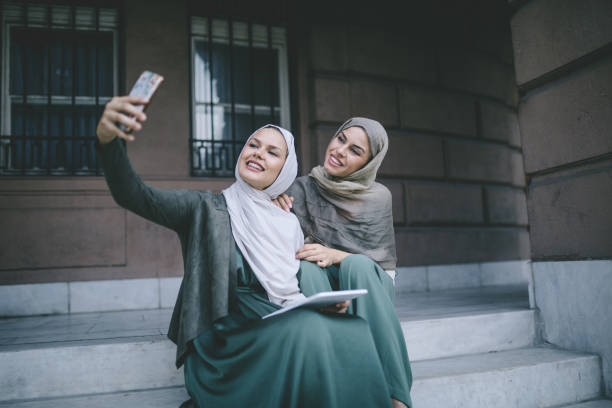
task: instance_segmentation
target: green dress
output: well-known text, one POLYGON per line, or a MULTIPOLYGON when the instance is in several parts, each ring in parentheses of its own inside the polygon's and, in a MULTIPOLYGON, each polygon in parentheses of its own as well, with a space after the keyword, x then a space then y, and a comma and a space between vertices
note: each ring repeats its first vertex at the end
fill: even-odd
POLYGON ((392 406, 384 373, 368 323, 359 317, 347 314, 325 313, 303 307, 262 321, 261 317, 280 308, 268 300, 267 295, 237 249, 238 280, 236 306, 231 314, 216 321, 211 329, 205 331, 192 342, 192 350, 187 355, 184 368, 185 384, 192 399, 200 408, 243 407, 281 408, 302 407, 379 407, 392 406))
POLYGON ((412 375, 404 337, 393 303, 394 286, 391 278, 381 267, 366 256, 353 254, 345 258, 340 265, 333 265, 327 268, 319 268, 315 263, 302 261, 298 276, 301 291, 307 296, 323 291, 357 289, 367 289, 369 294, 353 300, 346 314, 361 317, 369 323, 371 331, 385 375, 387 384, 391 397, 398 400, 411 407, 410 389, 412 384, 412 375))

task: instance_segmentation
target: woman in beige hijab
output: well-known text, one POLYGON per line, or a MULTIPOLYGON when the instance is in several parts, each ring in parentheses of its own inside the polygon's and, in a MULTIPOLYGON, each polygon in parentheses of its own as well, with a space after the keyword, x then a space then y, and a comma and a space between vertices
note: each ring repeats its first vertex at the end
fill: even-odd
POLYGON ((295 255, 302 260, 299 277, 301 292, 308 296, 323 291, 353 289, 368 289, 368 295, 354 300, 347 311, 368 321, 386 377, 393 405, 398 407, 411 406, 410 391, 412 380, 410 365, 400 324, 393 305, 393 278, 396 266, 396 259, 392 212, 391 194, 385 186, 375 181, 377 172, 388 149, 388 136, 383 126, 375 120, 357 117, 347 120, 334 135, 326 151, 324 165, 313 168, 309 175, 296 179, 285 195, 280 195, 276 204, 287 210, 291 209, 299 220, 307 242, 295 255))

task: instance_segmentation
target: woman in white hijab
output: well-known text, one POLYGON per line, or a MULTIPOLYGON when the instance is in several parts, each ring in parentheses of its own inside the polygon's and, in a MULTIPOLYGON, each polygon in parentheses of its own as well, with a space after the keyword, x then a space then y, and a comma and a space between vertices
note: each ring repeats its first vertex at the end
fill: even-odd
POLYGON ((236 182, 221 194, 205 191, 183 190, 161 190, 145 185, 132 169, 124 149, 117 137, 133 140, 116 126, 117 122, 139 129, 123 112, 132 113, 140 123, 146 119, 132 105, 142 102, 130 97, 114 98, 107 107, 98 127, 99 157, 112 195, 120 205, 146 218, 176 231, 182 243, 185 271, 168 335, 177 344, 177 367, 184 363, 185 385, 192 399, 183 403, 184 407, 312 407, 389 406, 387 387, 379 358, 367 323, 361 318, 338 313, 328 313, 302 308, 268 319, 262 317, 302 297, 297 280, 300 264, 294 253, 303 245, 303 237, 296 217, 275 207, 271 200, 293 183, 297 167, 292 135, 289 131, 273 125, 267 125, 251 134, 242 151, 236 169, 236 182))

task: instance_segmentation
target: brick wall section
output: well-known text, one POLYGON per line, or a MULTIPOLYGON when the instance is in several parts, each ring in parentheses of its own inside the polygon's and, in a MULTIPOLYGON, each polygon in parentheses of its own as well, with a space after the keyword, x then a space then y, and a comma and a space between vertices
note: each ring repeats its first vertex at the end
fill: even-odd
POLYGON ((612 136, 612 47, 612 2, 604 0, 532 0, 518 9, 511 21, 518 86, 523 90, 519 111, 519 120, 523 141, 526 173, 530 182, 528 186, 528 209, 531 232, 532 256, 534 260, 560 260, 594 258, 608 258, 612 256, 612 217, 608 207, 612 196, 611 178, 612 136))
POLYGON ((303 163, 304 170, 321 163, 328 142, 338 125, 351 116, 366 116, 382 121, 390 136, 390 150, 379 172, 379 180, 388 186, 392 193, 399 262, 401 266, 524 259, 529 256, 525 187, 520 136, 516 110, 518 95, 514 77, 508 22, 474 28, 485 41, 476 41, 474 36, 443 47, 432 43, 414 42, 415 36, 390 31, 386 28, 321 23, 312 27, 309 34, 310 60, 309 84, 312 88, 314 101, 309 118, 310 137, 316 139, 311 151, 312 163, 303 163))

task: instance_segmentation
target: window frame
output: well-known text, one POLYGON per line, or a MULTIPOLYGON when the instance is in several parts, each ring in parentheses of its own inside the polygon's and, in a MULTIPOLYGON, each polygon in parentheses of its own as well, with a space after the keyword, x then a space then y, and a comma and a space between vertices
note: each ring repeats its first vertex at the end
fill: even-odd
MULTIPOLYGON (((279 112, 280 126, 289 129, 291 128, 291 110, 288 44, 288 38, 287 27, 281 24, 264 23, 260 24, 250 19, 242 18, 211 16, 191 15, 188 20, 189 27, 190 111, 190 132, 189 137, 190 171, 191 177, 201 177, 222 178, 233 177, 233 167, 230 174, 215 174, 220 171, 230 171, 226 169, 217 169, 214 162, 212 169, 206 169, 206 163, 199 168, 194 166, 194 144, 199 141, 216 142, 224 139, 215 137, 213 124, 211 139, 198 138, 197 106, 231 107, 233 117, 237 112, 237 106, 240 110, 247 109, 253 113, 266 111, 270 111, 271 105, 237 104, 233 95, 233 100, 228 103, 215 103, 212 99, 207 102, 196 102, 196 75, 195 71, 196 59, 196 42, 201 41, 216 44, 230 45, 230 49, 235 45, 266 49, 275 49, 278 53, 278 72, 279 112), (233 38, 236 23, 247 25, 247 40, 233 38), (218 21, 225 25, 226 36, 214 32, 214 21, 218 21), (261 32, 261 26, 266 28, 266 39, 254 38, 257 28, 261 32), (201 27, 207 28, 207 34, 202 34, 193 28, 198 21, 201 27), (282 35, 281 39, 276 41, 272 31, 276 29, 276 35, 282 35)), ((235 129, 232 125, 233 139, 226 141, 234 146, 243 143, 235 133, 235 129)), ((209 115, 211 123, 214 115, 209 115)))
MULTIPOLYGON (((120 87, 120 58, 121 15, 122 9, 115 3, 103 6, 99 3, 87 4, 67 1, 45 2, 35 0, 18 6, 24 10, 19 23, 5 14, 5 4, 15 3, 11 1, 0 1, 0 6, 2 10, 1 27, 1 37, 2 77, 0 81, 0 135, 18 140, 22 137, 24 142, 28 140, 24 135, 13 135, 11 131, 12 125, 12 106, 13 100, 19 98, 27 104, 43 106, 69 106, 73 107, 86 106, 92 106, 103 107, 114 95, 118 95, 120 87), (57 32, 110 32, 112 36, 113 95, 103 97, 99 95, 85 96, 77 96, 73 88, 71 96, 51 94, 50 81, 48 85, 47 95, 33 95, 25 94, 12 96, 10 91, 11 43, 11 32, 13 28, 34 29, 47 30, 57 32), (77 23, 78 9, 94 9, 94 20, 92 25, 77 23), (115 11, 116 25, 111 28, 100 24, 102 9, 115 11), (55 10, 68 9, 69 22, 63 24, 54 20, 61 20, 61 16, 56 18, 55 10), (31 17, 31 7, 40 14, 31 17)), ((11 168, 12 154, 7 157, 7 167, 12 171, 4 173, 0 169, 0 177, 17 175, 24 176, 101 176, 102 174, 96 161, 95 167, 85 171, 80 171, 73 167, 69 170, 63 169, 52 169, 48 162, 46 168, 37 170, 27 169, 25 165, 20 168, 11 168)), ((48 135, 40 138, 49 142, 64 138, 48 135)), ((4 139, 0 139, 0 146, 7 143, 4 139)), ((70 140, 76 136, 72 135, 70 140)))

